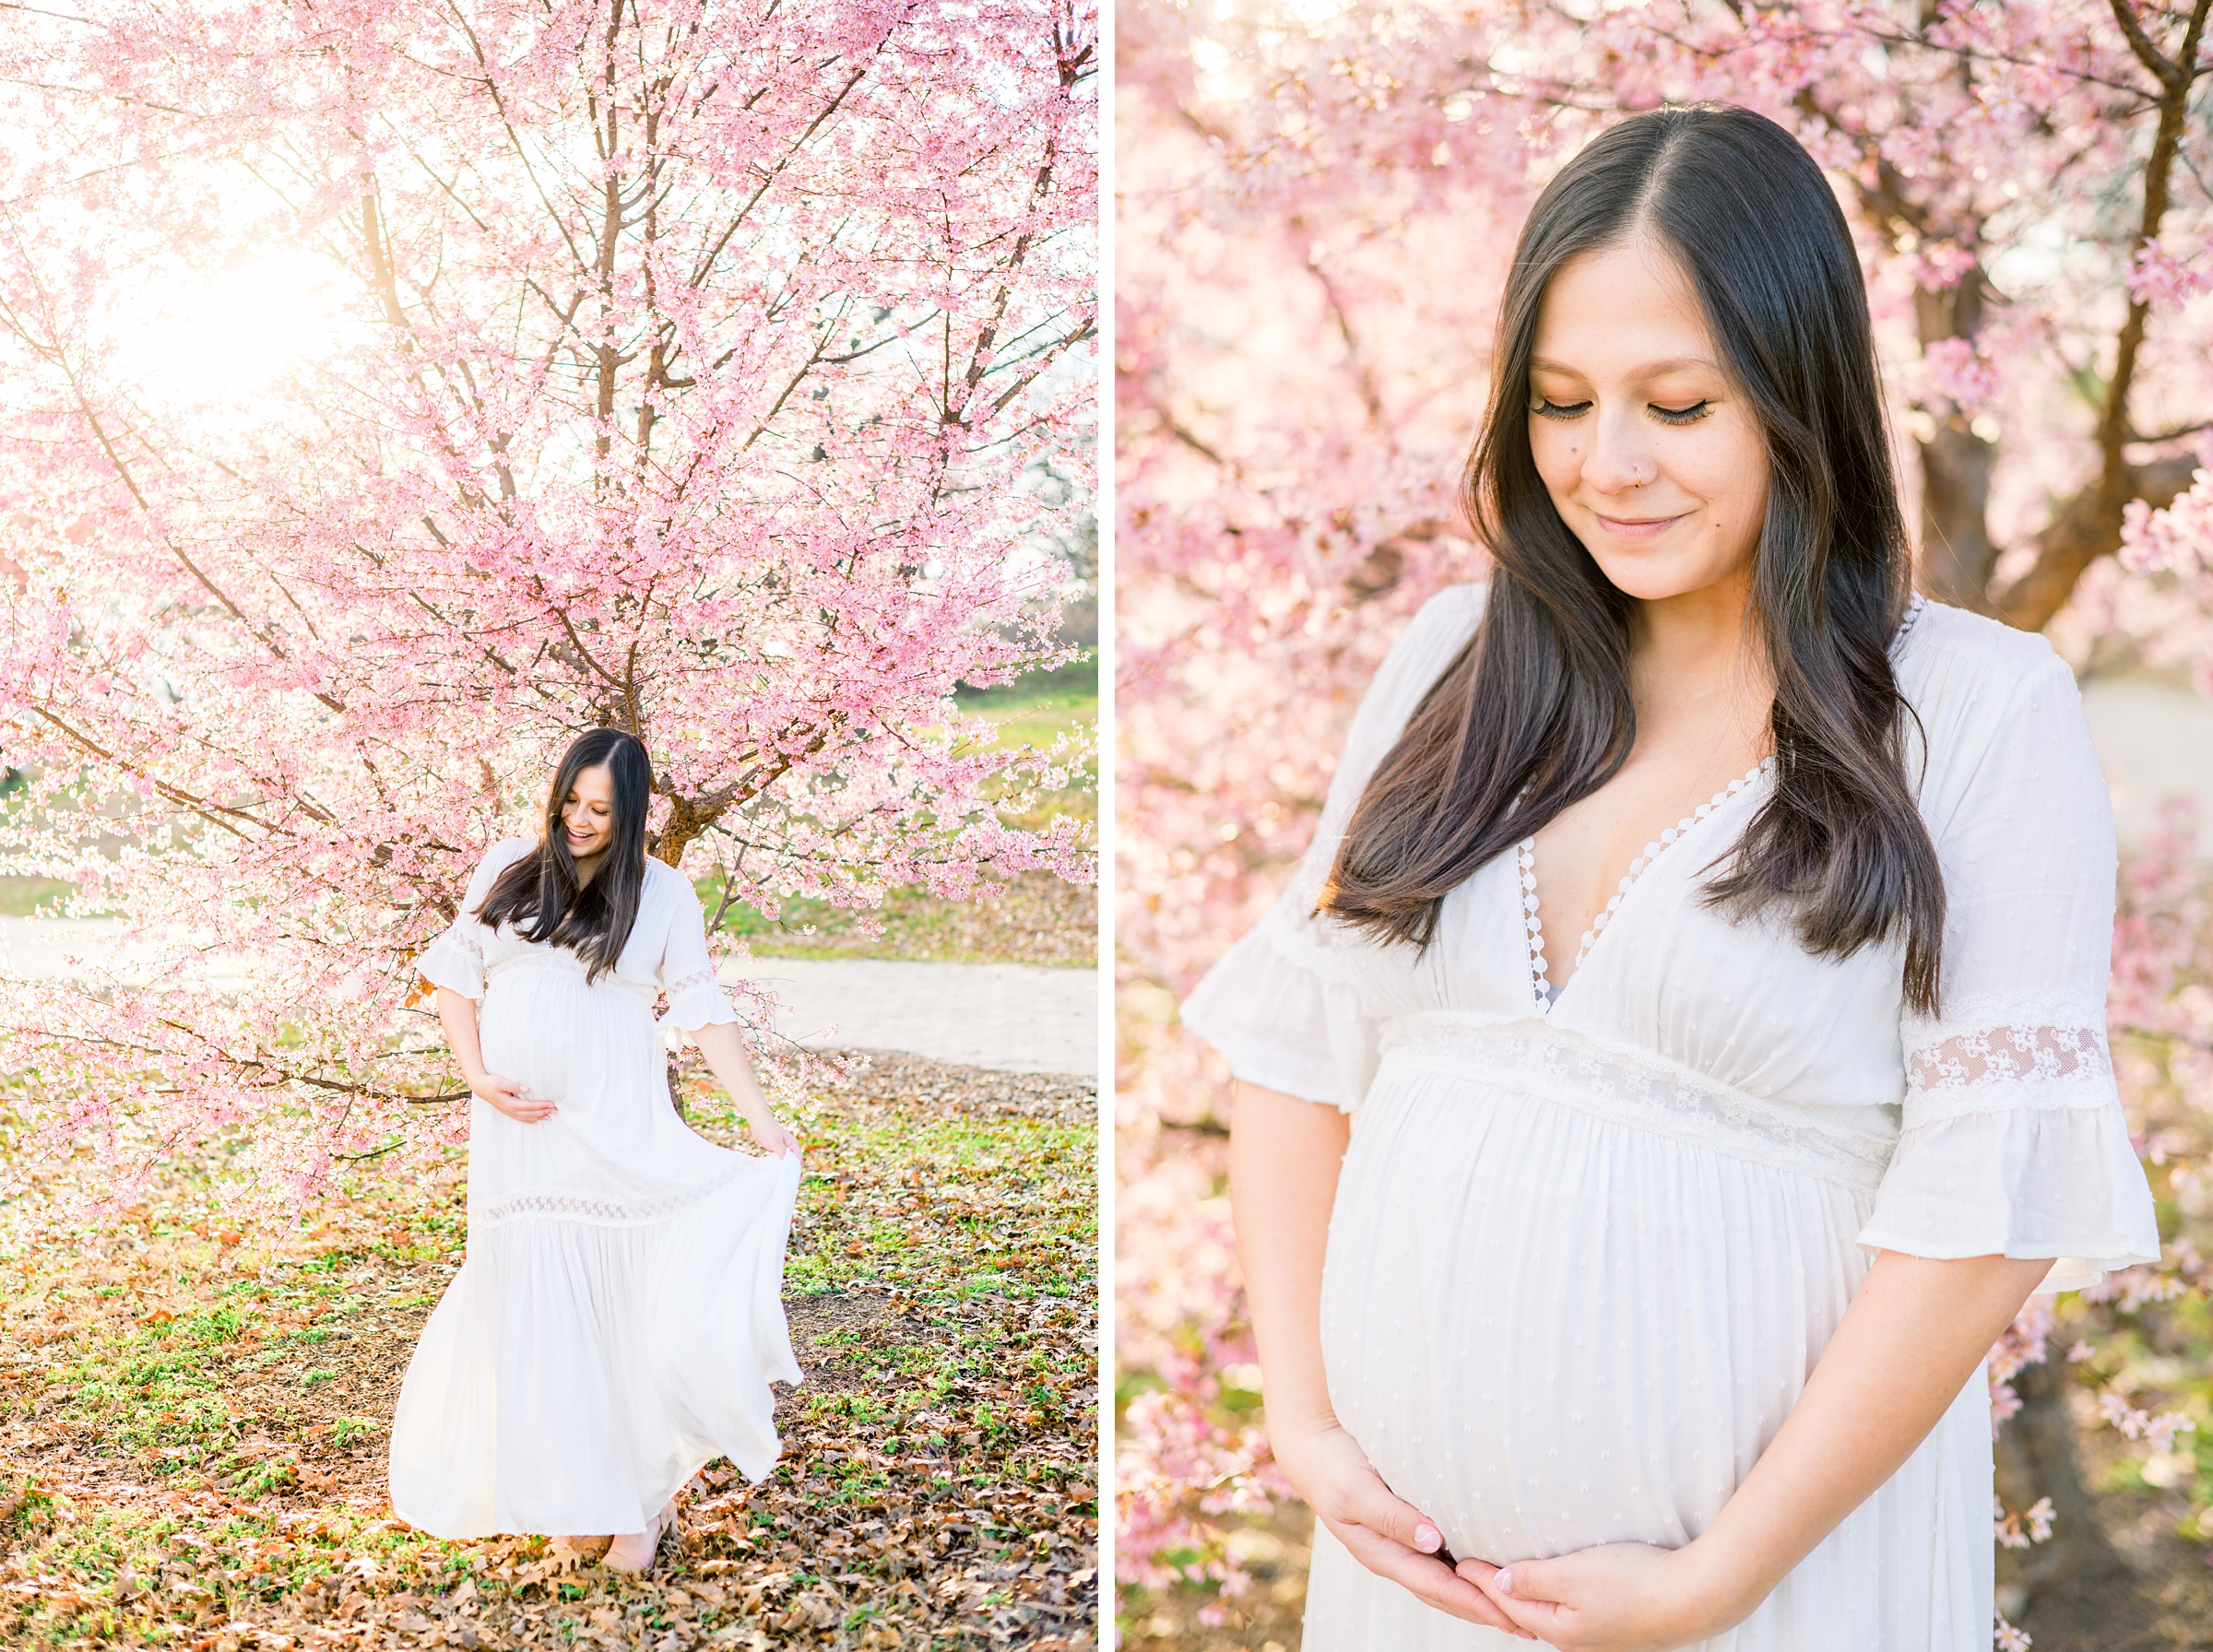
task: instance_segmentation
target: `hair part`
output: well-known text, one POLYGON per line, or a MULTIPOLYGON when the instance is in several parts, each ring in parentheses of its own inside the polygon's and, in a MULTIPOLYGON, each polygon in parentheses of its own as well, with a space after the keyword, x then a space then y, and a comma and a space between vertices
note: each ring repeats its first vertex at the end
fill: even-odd
POLYGON ((503 870, 479 905, 479 916, 488 926, 511 922, 527 940, 571 948, 586 964, 587 982, 613 970, 635 924, 641 902, 646 858, 646 821, 653 777, 647 749, 635 736, 616 727, 590 730, 572 742, 558 765, 546 799, 538 846, 503 870), (584 883, 567 844, 562 812, 582 772, 605 765, 609 771, 612 791, 610 840, 589 883, 584 883))
POLYGON ((1648 234, 1672 255, 1690 283, 1729 378, 1753 408, 1771 465, 1767 510, 1753 556, 1749 620, 1772 674, 1775 787, 1703 898, 1741 918, 1775 907, 1788 912, 1807 951, 1833 959, 1903 938, 1903 997, 1915 1011, 1933 1015, 1938 1000, 1945 899, 1939 863, 1906 773, 1906 703, 1888 655, 1911 595, 1911 553, 1892 465, 1863 278, 1842 212, 1818 166, 1781 126, 1746 109, 1670 108, 1630 116, 1592 141, 1543 191, 1523 227, 1501 304, 1488 410, 1462 478, 1462 504, 1495 560, 1489 596, 1473 638, 1430 690, 1368 783, 1346 830, 1320 908, 1375 936, 1427 947, 1447 894, 1493 858, 1606 784, 1627 760, 1637 731, 1628 673, 1635 600, 1615 587, 1557 513, 1534 463, 1526 405, 1539 311, 1549 282, 1568 260, 1648 234))

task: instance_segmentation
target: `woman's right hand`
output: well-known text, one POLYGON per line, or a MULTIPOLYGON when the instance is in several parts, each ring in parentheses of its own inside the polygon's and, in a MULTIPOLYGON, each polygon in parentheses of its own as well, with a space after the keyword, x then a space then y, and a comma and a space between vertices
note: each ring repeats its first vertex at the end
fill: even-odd
POLYGON ((484 1072, 470 1081, 470 1091, 506 1116, 527 1124, 540 1122, 555 1114, 555 1104, 549 1099, 531 1096, 523 1082, 484 1072))
POLYGON ((1536 1638, 1517 1626, 1478 1587, 1454 1571, 1434 1522, 1392 1493, 1349 1434, 1333 1421, 1326 1425, 1273 1437, 1275 1458, 1305 1501, 1355 1558, 1372 1572, 1404 1587, 1438 1611, 1526 1639, 1536 1638))

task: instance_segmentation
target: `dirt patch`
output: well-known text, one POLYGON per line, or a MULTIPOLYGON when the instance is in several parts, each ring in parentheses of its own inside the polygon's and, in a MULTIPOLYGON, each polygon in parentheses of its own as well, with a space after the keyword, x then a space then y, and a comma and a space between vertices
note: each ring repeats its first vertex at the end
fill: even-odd
POLYGON ((1027 1119, 1067 1125, 1089 1125, 1097 1119, 1097 1091, 1090 1081, 1062 1075, 1010 1073, 940 1062, 901 1052, 858 1050, 835 1053, 854 1063, 853 1070, 834 1092, 842 1100, 921 1114, 952 1115, 978 1119, 1027 1119))
MULTIPOLYGON (((2174 1531, 2191 1505, 2180 1491, 2143 1487, 2102 1492, 2094 1498, 2098 1518, 2121 1564, 2101 1575, 2041 1587, 2016 1621, 2032 1638, 2035 1652, 2213 1652, 2213 1558, 2203 1544, 2183 1541, 2174 1531)), ((2077 1427, 2077 1443, 2084 1472, 2094 1485, 2122 1478, 2124 1461, 2139 1452, 2105 1427, 2077 1427)))
POLYGON ((805 1376, 804 1391, 811 1396, 877 1392, 884 1386, 882 1373, 912 1363, 910 1356, 925 1339, 927 1319, 913 1309, 895 1309, 888 1296, 856 1292, 830 1292, 812 1296, 787 1299, 785 1306, 794 1351, 805 1376))

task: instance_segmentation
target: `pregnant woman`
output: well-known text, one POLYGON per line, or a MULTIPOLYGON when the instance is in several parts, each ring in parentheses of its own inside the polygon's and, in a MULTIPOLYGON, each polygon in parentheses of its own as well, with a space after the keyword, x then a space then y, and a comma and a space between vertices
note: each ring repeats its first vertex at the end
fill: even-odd
POLYGON ((389 1482, 395 1511, 415 1527, 449 1540, 511 1532, 612 1539, 604 1564, 629 1571, 650 1566, 677 1489, 718 1455, 758 1481, 777 1457, 772 1380, 799 1381, 780 1303, 781 1263, 800 1176, 798 1145, 770 1112, 707 953, 701 905, 683 875, 645 852, 650 761, 634 736, 603 728, 578 738, 562 759, 550 789, 541 837, 496 843, 478 865, 451 927, 418 960, 471 1092, 467 1259, 429 1321, 405 1378, 393 1429, 389 1482), (667 1080, 662 1026, 690 1031, 768 1159, 719 1148, 694 1135, 674 1110, 667 1080), (657 1024, 651 1007, 665 993, 669 1008, 657 1024))
POLYGON ((1182 1014, 1236 1073, 1231 1192, 1277 1458, 1317 1513, 1306 1652, 1469 1652, 1533 1636, 1559 1648, 1814 1652, 1985 1652, 1993 1629, 1992 1445, 1983 1356, 2029 1297, 2156 1257, 2154 1210, 2120 1110, 2103 1031, 2116 866, 2111 809, 2071 673, 2041 638, 1913 597, 1864 290, 1848 228, 1817 166, 1781 128, 1745 111, 1705 109, 1642 113, 1593 140, 1543 193, 1521 235, 1503 301, 1489 408, 1464 487, 1494 572, 1432 598, 1384 663, 1356 717, 1310 851, 1278 905, 1204 979, 1182 1014))

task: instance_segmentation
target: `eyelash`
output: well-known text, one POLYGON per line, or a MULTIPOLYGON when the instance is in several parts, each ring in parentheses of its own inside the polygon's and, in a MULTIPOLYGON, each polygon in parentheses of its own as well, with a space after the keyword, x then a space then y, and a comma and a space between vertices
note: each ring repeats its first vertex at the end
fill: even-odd
MULTIPOLYGON (((1663 423, 1680 426, 1695 422, 1706 417, 1710 409, 1710 402, 1703 399, 1686 407, 1674 409, 1648 404, 1649 411, 1663 423)), ((1547 398, 1542 398, 1533 412, 1541 417, 1558 419, 1577 418, 1592 405, 1587 401, 1566 405, 1555 404, 1547 398)))

